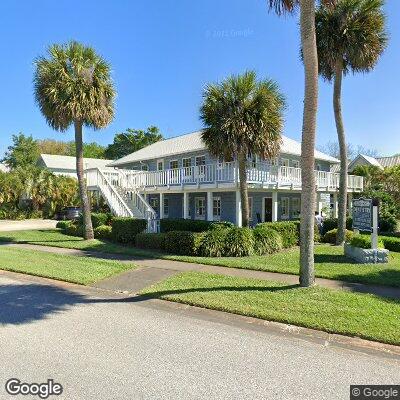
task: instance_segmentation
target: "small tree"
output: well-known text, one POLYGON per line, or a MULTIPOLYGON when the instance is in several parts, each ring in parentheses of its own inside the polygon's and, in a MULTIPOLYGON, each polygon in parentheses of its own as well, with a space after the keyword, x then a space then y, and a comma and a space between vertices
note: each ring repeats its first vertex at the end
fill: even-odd
POLYGON ((35 61, 36 69, 34 77, 34 89, 36 101, 42 113, 51 127, 59 131, 65 131, 73 124, 75 131, 76 159, 77 175, 83 212, 84 232, 85 239, 93 239, 93 231, 90 214, 90 207, 84 175, 83 164, 83 126, 99 129, 105 127, 112 121, 114 114, 114 105, 115 91, 110 75, 110 66, 104 59, 97 54, 94 49, 73 41, 64 45, 57 44, 50 46, 47 57, 40 57, 35 61))
POLYGON ((11 169, 20 168, 30 168, 36 165, 40 155, 39 147, 37 141, 32 138, 32 136, 26 136, 20 132, 18 135, 13 135, 12 140, 13 144, 9 146, 6 152, 3 160, 11 169))
POLYGON ((203 104, 201 108, 201 118, 205 125, 202 137, 212 155, 229 160, 234 158, 238 159, 241 200, 242 220, 242 226, 249 226, 249 210, 247 188, 246 161, 249 153, 265 158, 273 158, 279 153, 281 142, 281 134, 283 126, 283 111, 285 107, 285 101, 276 83, 271 80, 257 81, 255 72, 250 71, 241 75, 231 76, 220 83, 207 85, 203 95, 203 104))
POLYGON ((319 62, 319 73, 328 81, 334 81, 333 102, 334 112, 339 144, 341 165, 340 174, 337 244, 342 244, 345 239, 347 200, 347 186, 348 160, 346 140, 342 112, 341 96, 342 80, 343 76, 350 72, 368 72, 374 68, 387 43, 387 36, 385 32, 385 17, 382 10, 383 0, 337 0, 335 5, 329 6, 321 4, 316 13, 316 25, 317 47, 319 62))

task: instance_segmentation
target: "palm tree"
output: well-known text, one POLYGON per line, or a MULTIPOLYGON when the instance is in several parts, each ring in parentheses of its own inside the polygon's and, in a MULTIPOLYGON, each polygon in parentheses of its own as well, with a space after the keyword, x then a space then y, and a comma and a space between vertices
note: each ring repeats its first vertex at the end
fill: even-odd
POLYGON ((279 153, 281 142, 281 133, 283 125, 283 111, 285 107, 285 101, 276 83, 271 80, 265 80, 257 81, 256 73, 251 70, 241 75, 232 75, 220 83, 207 85, 203 94, 203 103, 200 111, 202 120, 205 125, 205 129, 202 134, 202 138, 209 149, 210 153, 227 161, 236 158, 238 162, 241 199, 242 221, 243 226, 249 226, 249 209, 247 189, 246 162, 249 153, 265 158, 273 158, 279 153))
POLYGON ((35 60, 36 69, 34 77, 34 89, 36 101, 48 124, 53 128, 59 131, 65 131, 73 124, 75 132, 76 154, 76 164, 80 195, 83 210, 84 232, 85 239, 93 239, 93 231, 90 214, 90 207, 84 175, 83 166, 83 143, 82 136, 83 126, 99 129, 105 127, 112 121, 114 114, 114 105, 115 91, 110 75, 110 66, 104 59, 97 54, 94 49, 73 41, 63 45, 55 44, 49 47, 48 57, 40 57, 35 60))
MULTIPOLYGON (((314 271, 314 222, 315 200, 315 177, 314 173, 315 165, 315 143, 316 117, 318 102, 318 59, 316 46, 315 23, 315 0, 267 0, 270 9, 274 9, 279 16, 285 12, 292 13, 299 5, 300 9, 300 27, 301 45, 304 67, 305 84, 303 114, 302 137, 302 153, 301 157, 302 175, 301 212, 300 239, 300 285, 306 287, 312 286, 315 280, 314 271)), ((333 0, 320 0, 330 4, 333 0)))
POLYGON ((334 112, 339 144, 341 166, 340 173, 337 245, 343 244, 345 237, 347 201, 347 185, 348 163, 347 148, 342 113, 341 96, 342 80, 343 76, 350 72, 368 72, 374 68, 387 43, 387 36, 385 30, 385 17, 382 10, 383 0, 337 0, 336 4, 332 6, 321 5, 316 12, 316 24, 317 46, 319 61, 319 72, 326 80, 334 82, 333 99, 334 112))

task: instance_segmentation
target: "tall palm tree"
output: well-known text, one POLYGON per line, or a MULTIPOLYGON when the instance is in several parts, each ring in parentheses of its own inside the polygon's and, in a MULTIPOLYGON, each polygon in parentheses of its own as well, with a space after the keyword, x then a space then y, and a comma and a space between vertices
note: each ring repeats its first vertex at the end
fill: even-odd
POLYGON ((257 80, 256 73, 252 71, 248 71, 241 75, 232 75, 220 83, 207 85, 203 94, 203 103, 200 110, 201 118, 205 125, 202 137, 208 148, 210 153, 225 160, 237 159, 238 163, 241 199, 242 221, 243 226, 249 226, 249 211, 246 170, 247 158, 249 153, 265 158, 273 158, 279 153, 281 142, 281 134, 283 126, 283 111, 285 107, 285 101, 276 83, 271 80, 257 80))
MULTIPOLYGON (((276 11, 278 15, 294 12, 299 5, 300 9, 300 29, 301 45, 304 67, 305 86, 304 95, 301 156, 302 174, 301 211, 300 240, 300 285, 305 287, 312 286, 315 280, 314 265, 314 223, 315 201, 315 178, 314 174, 315 164, 315 144, 316 116, 318 104, 318 60, 316 44, 315 23, 315 0, 266 0, 270 8, 276 11)), ((326 3, 331 3, 335 0, 320 0, 326 3)))
POLYGON ((84 175, 83 166, 83 141, 82 136, 83 126, 99 129, 105 127, 112 121, 114 114, 114 106, 115 90, 110 75, 110 65, 91 48, 73 41, 64 45, 55 44, 49 47, 47 57, 40 57, 35 60, 36 69, 34 77, 34 89, 36 101, 48 124, 53 128, 59 131, 64 131, 73 125, 75 132, 76 154, 76 164, 80 195, 83 210, 84 232, 85 239, 93 239, 93 231, 90 213, 90 207, 84 175))
POLYGON ((319 72, 326 80, 334 82, 333 99, 334 112, 339 144, 341 166, 340 173, 337 244, 343 244, 345 237, 347 201, 347 185, 348 161, 346 141, 342 112, 341 97, 342 77, 350 72, 368 72, 374 68, 387 43, 387 36, 385 30, 385 17, 382 10, 383 0, 337 0, 336 4, 332 6, 321 5, 316 12, 316 24, 317 46, 319 61, 319 72))

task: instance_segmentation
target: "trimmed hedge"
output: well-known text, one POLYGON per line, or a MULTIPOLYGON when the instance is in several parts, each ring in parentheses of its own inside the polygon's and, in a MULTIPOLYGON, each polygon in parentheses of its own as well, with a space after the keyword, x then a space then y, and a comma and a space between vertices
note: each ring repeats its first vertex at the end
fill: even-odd
POLYGON ((400 252, 400 238, 396 237, 395 237, 384 236, 380 238, 382 241, 386 249, 387 249, 394 252, 400 252))
POLYGON ((182 219, 160 219, 160 231, 163 233, 174 231, 200 232, 207 231, 212 223, 213 222, 200 220, 182 219))
POLYGON ((235 226, 236 225, 231 222, 227 221, 213 221, 215 222, 211 222, 208 228, 210 230, 218 229, 223 228, 231 228, 235 226))
MULTIPOLYGON (((322 239, 323 242, 325 243, 336 244, 337 232, 337 228, 335 228, 325 233, 325 234, 322 239)), ((346 230, 345 240, 348 244, 350 242, 354 235, 354 234, 352 231, 348 230, 346 230)))
POLYGON ((72 236, 76 236, 83 237, 83 226, 72 223, 71 223, 70 224, 66 226, 65 231, 66 234, 72 236))
POLYGON ((282 236, 275 230, 269 227, 265 226, 258 226, 254 228, 253 233, 255 241, 254 248, 255 253, 259 255, 271 254, 280 251, 283 247, 283 243, 282 236))
POLYGON ((57 222, 56 227, 57 228, 61 229, 64 233, 65 232, 68 226, 72 224, 72 221, 68 220, 62 220, 57 222))
POLYGON ((147 226, 147 221, 143 219, 138 219, 126 217, 117 217, 112 220, 112 238, 118 242, 125 243, 134 243, 136 235, 143 232, 147 226))
MULTIPOLYGON (((91 213, 91 219, 93 228, 96 228, 102 225, 108 225, 111 223, 112 219, 113 218, 111 213, 91 213)), ((83 225, 83 216, 84 215, 80 214, 78 221, 79 224, 83 225)))
POLYGON ((224 256, 225 252, 225 244, 226 236, 229 230, 230 229, 219 227, 215 227, 211 230, 205 232, 200 245, 198 253, 202 256, 209 257, 220 257, 224 256))
MULTIPOLYGON (((355 247, 367 249, 371 249, 371 244, 372 246, 371 240, 371 236, 367 235, 359 234, 355 234, 357 235, 354 235, 350 242, 351 245, 355 247)), ((384 245, 382 241, 382 238, 378 238, 378 248, 384 248, 384 245)))
POLYGON ((111 240, 112 238, 112 227, 108 225, 101 225, 94 228, 94 237, 98 239, 102 239, 111 240))
POLYGON ((265 227, 270 228, 274 230, 280 234, 282 238, 283 248, 289 248, 295 246, 299 243, 299 233, 300 221, 282 221, 280 222, 267 222, 258 224, 256 227, 265 227))
POLYGON ((228 230, 225 240, 224 255, 230 257, 239 257, 248 256, 254 254, 254 238, 253 234, 252 229, 244 227, 233 227, 228 230))
MULTIPOLYGON (((336 218, 326 218, 325 220, 324 218, 322 229, 322 236, 323 236, 328 232, 338 227, 338 219, 336 218)), ((350 217, 349 216, 346 220, 346 229, 351 230, 352 228, 352 218, 350 217)))
POLYGON ((165 245, 166 235, 165 233, 140 233, 136 235, 135 242, 136 247, 147 249, 152 249, 163 250, 165 249, 165 245))
POLYGON ((165 250, 170 253, 180 255, 197 255, 199 251, 204 234, 203 233, 184 231, 171 231, 166 233, 165 238, 165 250))

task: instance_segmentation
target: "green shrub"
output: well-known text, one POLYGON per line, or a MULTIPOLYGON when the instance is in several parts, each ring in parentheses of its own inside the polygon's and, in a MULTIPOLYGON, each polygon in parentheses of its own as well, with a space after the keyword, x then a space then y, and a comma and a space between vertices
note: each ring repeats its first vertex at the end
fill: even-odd
POLYGON ((147 226, 147 221, 143 219, 138 219, 126 217, 117 217, 112 219, 112 236, 115 241, 123 243, 134 243, 136 235, 143 232, 147 226))
POLYGON ((275 230, 269 227, 265 226, 256 226, 253 231, 255 241, 254 248, 255 252, 259 255, 270 254, 275 253, 279 251, 283 248, 283 241, 281 235, 275 230))
POLYGON ((400 252, 400 238, 396 237, 383 236, 381 239, 383 243, 385 248, 391 251, 396 252, 400 252))
POLYGON ((92 212, 91 217, 93 228, 96 228, 100 226, 108 225, 110 221, 110 215, 106 213, 93 213, 92 212))
POLYGON ((94 237, 98 239, 102 239, 111 240, 112 238, 112 227, 108 225, 101 225, 94 228, 94 237))
POLYGON ((283 221, 281 222, 268 222, 262 223, 257 225, 257 227, 261 226, 270 228, 275 230, 281 235, 283 243, 283 248, 289 248, 295 246, 299 243, 299 228, 300 224, 299 221, 283 221))
POLYGON ((199 232, 203 232, 208 230, 212 222, 200 220, 182 219, 160 219, 160 232, 165 233, 172 231, 178 231, 199 232))
POLYGON ((73 223, 70 223, 70 224, 66 226, 65 231, 66 234, 72 236, 76 236, 83 237, 83 227, 84 226, 73 223))
POLYGON ((68 220, 60 220, 62 221, 58 221, 56 225, 56 228, 60 229, 64 232, 65 232, 67 227, 72 224, 72 222, 68 220))
POLYGON ((317 224, 315 222, 314 227, 314 241, 315 243, 320 242, 321 242, 321 235, 317 224))
MULTIPOLYGON (((325 243, 336 244, 337 230, 337 228, 336 228, 329 231, 323 236, 322 241, 325 243)), ((354 235, 353 231, 347 230, 346 229, 345 240, 347 243, 351 242, 352 239, 354 235)))
MULTIPOLYGON (((367 249, 371 249, 372 244, 371 241, 371 236, 369 235, 357 234, 352 237, 350 244, 354 247, 362 248, 367 249)), ((378 248, 384 248, 384 245, 382 241, 382 238, 378 238, 378 248)))
POLYGON ((226 236, 229 230, 229 229, 221 227, 222 226, 216 227, 215 226, 210 231, 205 232, 199 249, 199 255, 209 257, 219 257, 224 256, 226 236))
POLYGON ((226 221, 214 221, 216 222, 211 222, 208 228, 210 230, 222 228, 231 228, 235 226, 232 222, 226 221))
POLYGON ((252 229, 243 227, 235 227, 228 229, 225 240, 224 254, 225 256, 236 257, 248 256, 254 254, 254 238, 253 234, 252 229))
MULTIPOLYGON (((323 236, 328 232, 338 227, 338 219, 336 218, 326 218, 325 220, 324 218, 322 229, 322 236, 323 236)), ((346 229, 351 230, 352 228, 352 218, 350 217, 349 216, 346 220, 346 229)))
POLYGON ((198 255, 199 251, 204 234, 203 233, 184 231, 171 231, 166 233, 165 238, 165 250, 170 253, 174 254, 183 255, 198 255))
POLYGON ((394 232, 397 230, 397 221, 395 217, 391 215, 386 215, 388 216, 383 216, 379 218, 379 227, 380 231, 389 233, 394 232))
POLYGON ((164 250, 165 248, 165 244, 166 234, 164 233, 140 233, 136 235, 135 241, 135 245, 140 248, 164 250))

